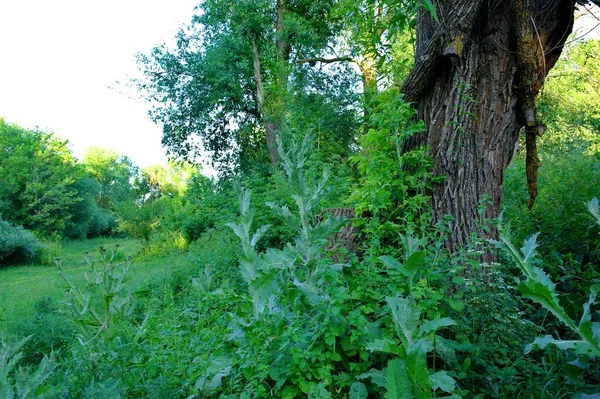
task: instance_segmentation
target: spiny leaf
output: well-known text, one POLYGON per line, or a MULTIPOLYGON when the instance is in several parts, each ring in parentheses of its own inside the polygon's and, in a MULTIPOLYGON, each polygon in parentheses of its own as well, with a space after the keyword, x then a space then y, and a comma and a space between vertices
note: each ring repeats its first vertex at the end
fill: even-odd
POLYGON ((589 212, 594 216, 597 221, 598 224, 600 224, 600 207, 598 198, 594 197, 592 200, 587 203, 587 207, 589 212))
POLYGON ((405 354, 403 348, 398 345, 393 341, 388 339, 377 339, 366 345, 366 350, 372 351, 392 354, 399 355, 405 354))
POLYGON ((400 271, 404 270, 403 264, 394 258, 390 256, 384 255, 385 256, 380 256, 378 259, 385 265, 391 269, 394 269, 400 271))
POLYGON ((533 268, 534 279, 529 279, 519 284, 518 289, 524 296, 540 304, 545 308, 550 311, 562 322, 574 331, 578 333, 578 329, 559 303, 555 289, 555 285, 544 271, 539 268, 533 268))
POLYGON ((399 336, 402 340, 405 347, 410 348, 414 335, 414 333, 419 323, 420 315, 420 311, 408 299, 399 297, 388 297, 387 302, 390 307, 397 332, 399 336))
POLYGON ((523 246, 521 250, 524 256, 524 263, 529 264, 532 259, 536 256, 536 248, 538 247, 537 240, 538 235, 539 237, 539 232, 528 238, 530 239, 525 240, 523 246))
POLYGON ((263 225, 255 232, 251 240, 250 245, 254 248, 259 240, 270 227, 270 225, 263 225))

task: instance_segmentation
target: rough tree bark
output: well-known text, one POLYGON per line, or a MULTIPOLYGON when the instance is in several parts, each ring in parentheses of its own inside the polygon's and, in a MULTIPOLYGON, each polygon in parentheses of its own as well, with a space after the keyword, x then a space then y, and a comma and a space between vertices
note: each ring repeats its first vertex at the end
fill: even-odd
POLYGON ((453 216, 452 235, 447 246, 452 250, 469 241, 472 233, 476 232, 479 219, 478 206, 484 198, 490 196, 483 216, 493 218, 499 214, 504 172, 512 158, 521 130, 526 127, 528 156, 527 177, 531 203, 535 198, 538 163, 534 136, 542 129, 536 118, 534 99, 550 69, 554 66, 573 27, 573 18, 576 2, 571 0, 437 0, 436 2, 440 23, 436 23, 430 14, 422 11, 418 18, 415 66, 404 83, 402 90, 406 100, 415 103, 427 127, 427 132, 415 138, 409 145, 427 145, 436 160, 436 173, 447 176, 444 182, 434 188, 432 201, 438 221, 448 214, 453 216))

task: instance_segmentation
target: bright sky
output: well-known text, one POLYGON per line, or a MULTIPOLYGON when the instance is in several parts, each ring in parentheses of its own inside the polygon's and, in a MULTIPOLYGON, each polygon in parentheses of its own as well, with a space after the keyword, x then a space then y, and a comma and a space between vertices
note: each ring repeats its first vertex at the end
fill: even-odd
POLYGON ((39 127, 54 132, 59 136, 69 140, 76 155, 80 158, 89 146, 105 147, 131 157, 139 167, 165 162, 164 152, 160 144, 162 130, 147 118, 147 105, 120 92, 121 88, 115 82, 125 82, 137 73, 135 53, 148 52, 155 44, 172 42, 178 27, 185 25, 190 21, 197 0, 105 0, 100 2, 80 0, 0 0, 0 117, 27 128, 39 127))
MULTIPOLYGON (((87 147, 94 146, 109 148, 132 158, 137 165, 142 167, 165 162, 164 152, 160 145, 161 130, 147 118, 147 105, 121 93, 117 81, 125 82, 138 73, 134 55, 139 52, 147 52, 157 43, 172 42, 178 27, 188 23, 198 0, 106 0, 99 2, 80 0, 0 0, 0 117, 27 128, 39 127, 56 133, 61 137, 69 140, 76 155, 81 158, 87 147)), ((592 17, 585 25, 594 25, 599 21, 592 17)))

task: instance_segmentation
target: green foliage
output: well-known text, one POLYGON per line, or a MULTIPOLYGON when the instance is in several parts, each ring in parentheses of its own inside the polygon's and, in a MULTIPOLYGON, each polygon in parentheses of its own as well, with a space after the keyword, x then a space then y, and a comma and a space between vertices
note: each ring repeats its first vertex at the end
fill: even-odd
POLYGON ((72 217, 70 209, 81 200, 78 196, 74 184, 82 175, 81 170, 76 167, 75 159, 67 147, 67 143, 56 138, 50 133, 27 130, 0 120, 0 156, 2 160, 0 167, 0 195, 1 213, 7 221, 20 225, 42 237, 62 236, 67 228, 72 217))
POLYGON ((99 207, 110 212, 114 212, 120 203, 133 203, 136 199, 136 193, 132 185, 132 179, 137 176, 138 170, 133 164, 131 160, 125 156, 121 156, 113 151, 101 148, 92 148, 88 149, 84 156, 82 164, 88 174, 95 179, 96 179, 99 185, 96 201, 99 207))
MULTIPOLYGON (((533 343, 527 346, 526 351, 528 352, 534 349, 544 349, 549 345, 553 345, 564 351, 567 351, 577 356, 578 360, 577 364, 581 364, 585 369, 586 359, 597 359, 600 355, 600 323, 592 321, 592 307, 595 303, 599 287, 595 285, 591 287, 588 300, 584 303, 582 315, 579 321, 571 317, 560 302, 556 286, 548 274, 541 267, 536 266, 537 248, 537 241, 538 233, 532 236, 524 242, 520 252, 511 243, 510 234, 506 229, 500 228, 500 236, 499 241, 492 241, 496 246, 505 251, 514 262, 525 278, 519 283, 518 288, 524 297, 534 301, 550 312, 578 338, 576 339, 556 339, 549 335, 535 339, 533 343)), ((594 202, 592 201, 589 206, 594 210, 594 202)))
POLYGON ((54 387, 47 385, 47 381, 57 365, 54 356, 44 357, 39 364, 34 370, 20 367, 17 370, 16 367, 23 355, 20 351, 23 347, 31 338, 31 335, 15 345, 9 345, 2 342, 0 346, 0 397, 8 399, 39 399, 55 397, 58 392, 54 387))
POLYGON ((88 286, 84 289, 77 286, 67 277, 59 259, 56 262, 61 277, 68 284, 67 299, 67 307, 74 322, 81 327, 82 335, 80 342, 84 346, 99 338, 103 340, 109 340, 113 338, 113 326, 114 320, 130 315, 132 297, 123 293, 123 283, 129 272, 132 262, 131 258, 121 265, 114 262, 118 247, 111 251, 100 246, 100 267, 96 266, 94 261, 86 255, 85 262, 91 270, 91 276, 85 275, 88 286))
POLYGON ((314 72, 318 79, 325 77, 310 63, 295 63, 296 60, 320 55, 336 34, 337 21, 329 15, 335 2, 330 0, 288 2, 278 13, 277 3, 266 1, 211 1, 203 1, 190 25, 177 34, 177 48, 170 49, 163 45, 154 48, 150 54, 140 56, 138 60, 146 78, 136 83, 143 96, 155 103, 151 113, 152 118, 163 125, 163 142, 171 154, 184 158, 196 154, 202 149, 196 139, 200 138, 203 149, 209 151, 213 160, 221 170, 228 171, 234 166, 266 160, 266 154, 264 123, 284 126, 289 116, 292 129, 299 126, 298 120, 305 118, 316 121, 309 111, 314 109, 315 102, 322 103, 334 112, 327 114, 331 127, 337 114, 342 123, 337 129, 343 144, 351 134, 340 129, 353 123, 353 110, 334 107, 340 101, 338 85, 313 84, 306 76, 314 72), (258 86, 257 74, 262 82, 262 88, 258 86), (271 27, 275 23, 279 27, 276 31, 271 27), (292 97, 287 93, 303 93, 292 97))
POLYGON ((351 158, 356 165, 360 176, 357 186, 350 199, 358 216, 355 223, 366 235, 366 248, 374 255, 386 253, 387 249, 395 246, 398 242, 400 234, 405 232, 423 234, 428 228, 432 219, 429 203, 428 191, 436 180, 431 173, 433 162, 425 149, 416 149, 404 152, 401 145, 412 136, 424 131, 423 122, 414 122, 415 110, 396 93, 390 92, 381 95, 379 105, 371 116, 373 128, 360 139, 361 153, 351 158))
POLYGON ((436 341, 435 332, 439 329, 457 324, 450 318, 437 318, 426 322, 421 321, 421 311, 410 299, 399 297, 387 298, 387 302, 392 314, 392 318, 397 336, 400 340, 402 346, 396 347, 394 341, 384 340, 377 340, 368 347, 372 350, 391 354, 399 357, 388 362, 385 374, 386 398, 394 399, 399 398, 432 398, 435 391, 439 390, 446 393, 452 393, 455 389, 455 380, 444 371, 429 374, 427 363, 427 354, 434 350, 436 341))
POLYGON ((35 257, 40 245, 40 243, 34 235, 20 226, 14 226, 0 218, 0 265, 16 263, 31 260, 35 257))

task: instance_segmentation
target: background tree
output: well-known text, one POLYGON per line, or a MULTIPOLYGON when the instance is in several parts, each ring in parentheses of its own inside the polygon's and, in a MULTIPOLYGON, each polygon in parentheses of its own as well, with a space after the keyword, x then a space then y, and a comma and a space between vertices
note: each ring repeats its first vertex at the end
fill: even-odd
POLYGON ((24 227, 43 237, 62 236, 67 228, 72 215, 70 211, 81 199, 75 186, 76 182, 83 177, 83 170, 77 167, 76 160, 67 147, 67 142, 57 139, 50 133, 33 130, 28 130, 9 124, 0 119, 0 194, 1 213, 5 220, 24 227))
POLYGON ((102 148, 93 147, 88 149, 83 158, 82 164, 88 174, 99 182, 99 187, 98 194, 96 200, 100 207, 110 212, 116 212, 118 208, 118 203, 134 203, 136 199, 136 193, 133 186, 133 182, 139 171, 138 169, 128 157, 119 155, 114 151, 102 148))
POLYGON ((277 160, 275 140, 291 113, 289 99, 291 84, 290 76, 295 72, 296 61, 319 53, 328 42, 336 25, 329 12, 335 3, 331 0, 308 1, 304 0, 218 1, 209 0, 201 2, 190 26, 178 34, 176 49, 169 49, 165 46, 156 47, 149 55, 141 55, 139 60, 146 79, 137 83, 144 96, 155 103, 151 113, 154 120, 163 124, 163 142, 171 154, 191 159, 199 146, 196 139, 200 138, 205 149, 211 152, 212 160, 228 170, 249 155, 259 157, 267 153, 272 164, 277 160))

